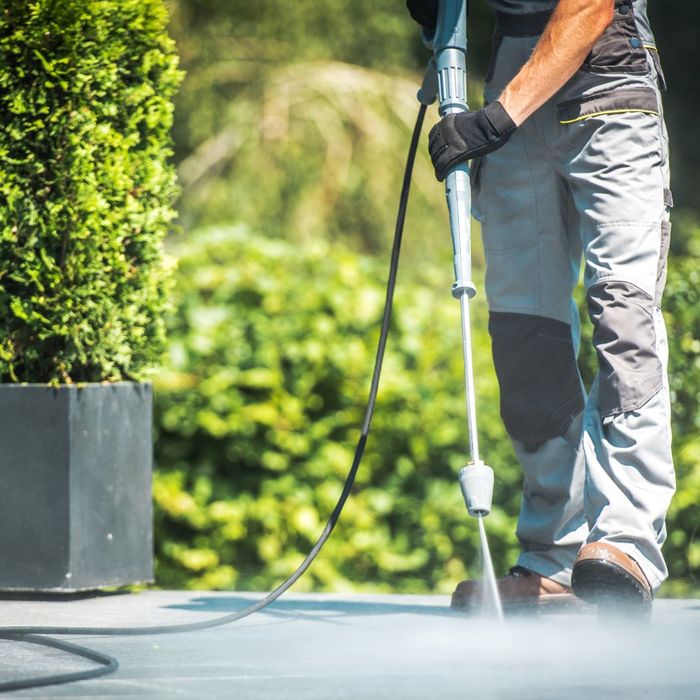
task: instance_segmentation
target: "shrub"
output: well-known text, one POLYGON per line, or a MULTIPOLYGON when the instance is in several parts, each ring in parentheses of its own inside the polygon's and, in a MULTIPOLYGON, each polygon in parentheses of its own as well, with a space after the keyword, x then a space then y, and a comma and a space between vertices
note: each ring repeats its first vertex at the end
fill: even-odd
POLYGON ((671 577, 664 590, 669 593, 684 595, 700 592, 700 503, 698 497, 700 493, 700 262, 694 257, 672 259, 669 264, 669 272, 664 304, 669 340, 669 357, 673 434, 673 448, 677 479, 677 492, 670 509, 668 521, 668 539, 664 549, 671 577))
POLYGON ((173 215, 174 173, 167 161, 170 152, 171 100, 180 79, 174 45, 165 32, 167 17, 161 0, 35 0, 7 0, 0 11, 0 230, 0 381, 64 382, 114 380, 136 376, 161 356, 166 277, 161 242, 173 215))
MULTIPOLYGON (((154 485, 159 585, 264 590, 291 572, 316 539, 338 496, 351 461, 369 386, 383 298, 385 266, 320 242, 304 252, 288 243, 252 236, 241 229, 228 228, 195 233, 178 249, 179 267, 175 313, 169 321, 169 366, 156 379, 156 476, 154 485)), ((468 459, 458 304, 451 299, 449 271, 424 279, 421 284, 400 287, 373 429, 354 492, 331 540, 298 588, 323 590, 449 591, 477 560, 478 533, 463 504, 455 475, 468 459)), ((512 515, 518 511, 520 474, 498 418, 497 389, 488 347, 483 296, 474 309, 482 452, 497 473, 496 507, 487 524, 497 566, 503 569, 513 561, 515 543, 512 515)))
MULTIPOLYGON (((174 312, 169 319, 170 360, 156 384, 157 472, 154 485, 159 584, 168 587, 267 589, 289 574, 314 542, 334 504, 350 464, 368 390, 382 304, 385 266, 322 242, 304 251, 289 243, 253 236, 240 227, 197 232, 177 249, 180 260, 174 312)), ((479 575, 476 525, 467 515, 454 476, 467 459, 458 304, 449 299, 449 272, 428 270, 408 284, 400 274, 395 314, 373 428, 356 486, 333 537, 297 588, 321 590, 449 591, 461 576, 479 575)), ((672 263, 666 300, 670 337, 676 461, 679 490, 668 518, 669 537, 665 550, 673 578, 664 591, 688 595, 696 585, 700 562, 697 495, 700 488, 700 335, 700 264, 689 259, 672 263)), ((491 363, 483 295, 472 305, 481 455, 496 471, 495 507, 486 524, 497 571, 504 573, 518 552, 513 530, 520 500, 520 472, 498 415, 498 390, 491 363)), ((590 366, 594 354, 587 352, 582 360, 590 366)))

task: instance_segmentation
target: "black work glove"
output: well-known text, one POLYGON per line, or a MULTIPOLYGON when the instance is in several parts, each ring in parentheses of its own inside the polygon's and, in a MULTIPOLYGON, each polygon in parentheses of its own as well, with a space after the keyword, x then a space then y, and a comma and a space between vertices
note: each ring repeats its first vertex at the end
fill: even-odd
POLYGON ((417 23, 427 28, 432 29, 436 28, 438 11, 438 0, 406 0, 406 5, 411 16, 417 23))
POLYGON ((448 171, 459 163, 489 153, 503 146, 517 127, 500 102, 495 101, 479 111, 454 113, 445 116, 432 129, 429 136, 429 150, 437 179, 443 182, 448 171))

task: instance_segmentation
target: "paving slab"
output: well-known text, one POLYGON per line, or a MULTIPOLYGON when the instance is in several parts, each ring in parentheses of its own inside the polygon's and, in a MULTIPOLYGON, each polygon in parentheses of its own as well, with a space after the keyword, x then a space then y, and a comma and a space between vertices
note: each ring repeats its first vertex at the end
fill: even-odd
MULTIPOLYGON (((590 608, 551 609, 536 615, 514 615, 500 625, 495 620, 450 612, 446 596, 289 594, 268 608, 232 625, 191 633, 136 637, 61 637, 119 658, 120 670, 109 676, 71 684, 10 692, 2 697, 53 698, 234 698, 244 699, 407 698, 529 700, 615 698, 670 700, 700 699, 700 600, 658 600, 649 623, 601 622, 590 608)), ((150 591, 66 600, 0 600, 0 627, 19 625, 139 626, 195 622, 240 610, 261 596, 257 594, 150 591)), ((0 681, 90 668, 93 664, 53 650, 10 641, 0 641, 0 681)))

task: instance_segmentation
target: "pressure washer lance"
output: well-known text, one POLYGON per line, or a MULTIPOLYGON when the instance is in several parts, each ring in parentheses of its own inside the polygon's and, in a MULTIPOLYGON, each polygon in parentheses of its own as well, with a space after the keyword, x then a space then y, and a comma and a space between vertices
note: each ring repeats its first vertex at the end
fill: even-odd
MULTIPOLYGON (((494 480, 493 470, 480 459, 478 441, 471 341, 469 301, 476 293, 476 288, 471 279, 471 238, 470 221, 471 193, 468 166, 464 163, 456 166, 446 176, 445 185, 454 255, 455 282, 452 287, 452 295, 460 301, 464 366, 464 375, 470 454, 471 460, 457 475, 468 512, 472 517, 484 517, 491 511, 494 480)), ((426 105, 432 104, 439 96, 439 112, 441 116, 456 112, 467 111, 466 68, 466 0, 440 0, 436 30, 432 36, 423 33, 424 43, 434 51, 418 95, 419 102, 426 105)))
MULTIPOLYGON (((486 578, 490 579, 494 593, 494 608, 499 619, 503 619, 482 520, 491 511, 494 481, 494 471, 480 459, 478 442, 470 324, 469 301, 477 291, 471 279, 471 236, 470 223, 471 193, 468 165, 464 163, 456 166, 446 175, 445 184, 454 256, 455 282, 452 287, 452 295, 460 301, 466 403, 470 453, 470 462, 458 472, 458 480, 469 515, 478 518, 484 558, 486 578)), ((424 28, 424 43, 434 51, 417 99, 424 105, 432 104, 439 96, 439 115, 443 116, 455 112, 467 111, 466 66, 466 0, 440 0, 437 23, 433 36, 428 36, 424 28)))

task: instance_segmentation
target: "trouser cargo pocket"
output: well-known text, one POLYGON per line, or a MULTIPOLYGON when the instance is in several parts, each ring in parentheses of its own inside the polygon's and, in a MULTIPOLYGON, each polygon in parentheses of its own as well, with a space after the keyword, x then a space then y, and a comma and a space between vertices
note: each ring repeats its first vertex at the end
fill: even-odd
POLYGON ((614 19, 593 47, 583 64, 582 69, 589 72, 602 74, 615 73, 646 74, 649 70, 645 48, 638 32, 635 20, 632 0, 616 0, 614 19))
POLYGON ((641 87, 620 88, 609 91, 561 102, 557 106, 558 117, 561 124, 571 123, 595 116, 627 112, 640 112, 658 115, 660 110, 658 97, 653 88, 641 87))

